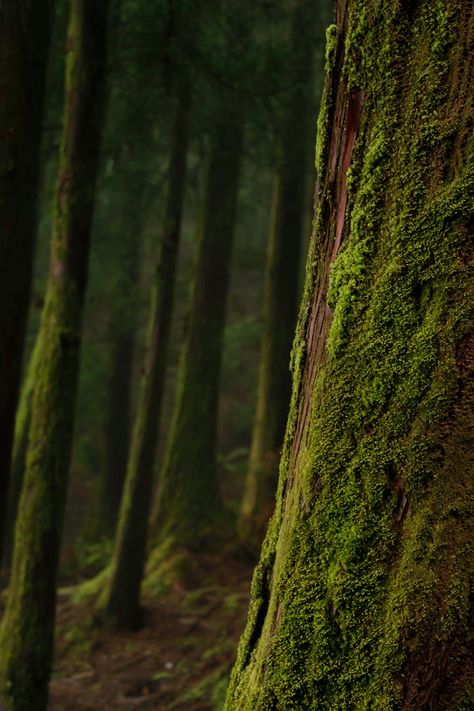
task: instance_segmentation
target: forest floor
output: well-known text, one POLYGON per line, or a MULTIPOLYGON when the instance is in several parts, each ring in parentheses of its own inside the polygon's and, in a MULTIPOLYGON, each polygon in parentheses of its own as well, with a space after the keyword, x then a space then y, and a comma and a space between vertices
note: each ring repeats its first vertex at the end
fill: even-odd
POLYGON ((200 588, 192 591, 171 590, 155 598, 149 595, 145 596, 145 625, 137 632, 103 632, 93 626, 91 608, 73 604, 70 595, 60 594, 59 598, 54 672, 50 685, 49 711, 108 711, 114 709, 130 710, 191 711, 216 711, 222 709, 229 673, 233 663, 239 638, 244 626, 247 610, 252 566, 250 561, 228 559, 212 566, 212 576, 204 569, 200 588))

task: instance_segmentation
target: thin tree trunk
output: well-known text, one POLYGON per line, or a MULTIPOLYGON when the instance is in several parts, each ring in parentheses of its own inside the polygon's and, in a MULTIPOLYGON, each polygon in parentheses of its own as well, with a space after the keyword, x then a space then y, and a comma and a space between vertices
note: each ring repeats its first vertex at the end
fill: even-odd
POLYGON ((112 357, 105 434, 105 445, 106 463, 104 480, 101 484, 98 519, 99 530, 111 537, 115 532, 120 504, 126 473, 130 437, 132 384, 134 345, 134 336, 132 332, 119 334, 114 340, 112 347, 112 357))
POLYGON ((122 627, 135 627, 141 623, 140 588, 144 568, 155 456, 163 396, 169 337, 174 305, 174 286, 183 208, 189 135, 190 101, 189 86, 182 86, 177 103, 173 129, 165 219, 159 259, 150 310, 148 338, 148 349, 137 407, 129 455, 126 480, 121 504, 111 573, 99 602, 100 613, 110 624, 122 627))
MULTIPOLYGON (((141 226, 143 221, 142 200, 142 191, 136 187, 144 188, 143 181, 137 179, 137 183, 133 188, 124 182, 124 192, 119 193, 122 204, 117 239, 119 281, 111 315, 110 331, 113 336, 105 432, 105 474, 100 486, 97 521, 97 530, 112 538, 115 532, 126 474, 131 434, 133 369, 137 305, 136 297, 139 274, 139 249, 141 226)), ((114 200, 113 205, 117 208, 114 200)))
POLYGON ((102 122, 103 92, 106 53, 107 2, 94 0, 71 0, 66 73, 65 117, 56 190, 49 279, 39 335, 41 355, 33 396, 25 476, 16 527, 12 572, 7 604, 0 631, 1 660, 0 665, 1 692, 9 711, 43 711, 47 704, 47 692, 52 656, 56 578, 69 465, 78 374, 82 311, 87 278, 89 244, 102 122))
POLYGON ((291 347, 296 323, 301 250, 303 235, 306 190, 312 134, 311 110, 314 104, 312 80, 314 74, 313 60, 318 29, 314 8, 307 0, 300 0, 294 13, 292 32, 292 59, 297 71, 297 83, 289 98, 281 138, 282 142, 280 166, 275 177, 272 211, 265 272, 263 323, 256 411, 253 429, 249 465, 240 518, 240 530, 244 537, 260 544, 273 508, 275 498, 280 450, 282 446, 290 398, 291 384, 289 365, 291 347))
POLYGON ((199 229, 198 258, 191 297, 190 312, 178 377, 176 403, 159 486, 153 543, 155 548, 153 565, 158 567, 172 559, 178 560, 181 551, 198 548, 216 532, 222 512, 216 469, 216 444, 219 384, 226 306, 242 151, 243 123, 237 111, 218 121, 213 138, 209 162, 202 222, 199 229))
POLYGON ((317 156, 320 183, 306 286, 293 355, 293 394, 280 473, 277 504, 254 576, 248 622, 240 646, 227 697, 226 711, 277 709, 366 709, 468 711, 472 701, 472 534, 474 377, 472 195, 474 186, 472 118, 474 16, 470 2, 420 0, 416 3, 381 3, 376 0, 340 0, 337 7, 337 27, 330 28, 327 62, 329 72, 319 125, 317 156))
POLYGON ((11 463, 11 482, 8 501, 4 552, 4 561, 6 566, 10 566, 13 549, 13 543, 15 524, 24 477, 28 444, 28 435, 31 417, 31 404, 38 366, 41 354, 40 342, 38 338, 34 346, 22 385, 15 420, 14 442, 11 463))
POLYGON ((36 218, 37 188, 39 168, 39 152, 43 114, 47 57, 51 28, 52 0, 5 0, 0 7, 0 230, 0 510, 0 562, 2 558, 4 529, 9 482, 11 454, 23 351, 25 327, 30 297, 36 218))

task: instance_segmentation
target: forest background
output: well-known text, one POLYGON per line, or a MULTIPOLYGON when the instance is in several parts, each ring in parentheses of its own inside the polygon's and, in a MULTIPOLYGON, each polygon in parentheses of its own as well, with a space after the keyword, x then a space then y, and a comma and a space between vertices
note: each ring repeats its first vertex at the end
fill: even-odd
MULTIPOLYGON (((289 363, 313 210, 316 119, 323 78, 325 30, 333 15, 329 1, 233 2, 179 0, 90 2, 75 0, 45 5, 36 31, 43 33, 44 96, 39 97, 37 160, 40 175, 36 214, 31 208, 31 249, 23 251, 23 295, 30 293, 28 317, 16 319, 15 331, 24 330, 24 350, 16 349, 22 373, 12 441, 3 443, 2 457, 11 458, 11 476, 3 481, 7 508, 4 529, 2 579, 8 585, 15 527, 26 527, 24 557, 51 527, 58 531, 44 569, 44 605, 59 584, 56 665, 49 698, 51 708, 113 708, 115 703, 139 702, 154 708, 221 708, 247 601, 251 570, 274 500, 278 463, 289 401, 289 363), (82 277, 84 296, 78 384, 58 385, 61 406, 46 417, 74 423, 74 433, 55 443, 65 453, 56 472, 68 496, 39 530, 19 504, 24 481, 27 497, 37 479, 31 473, 35 389, 49 366, 44 344, 57 338, 48 328, 48 296, 55 253, 65 203, 72 216, 68 229, 82 234, 77 246, 65 244, 75 260, 90 262, 82 277), (141 638, 117 665, 123 637, 114 638, 109 628, 153 630, 165 618, 172 629, 184 615, 183 634, 160 630, 147 646, 144 672, 141 638), (180 485, 172 466, 188 471, 192 460, 200 486, 182 501, 174 492, 180 485), (122 501, 121 528, 118 523, 124 483, 135 474, 142 482, 124 489, 134 511, 122 501), (89 217, 90 227, 73 223, 76 202, 89 217), (201 304, 198 296, 200 280, 214 288, 201 304), (67 138, 73 124, 79 138, 69 156, 67 138), (147 616, 143 619, 139 590, 144 575, 147 616), (173 452, 188 451, 188 462, 173 463, 173 452), (160 521, 176 508, 166 532, 160 533, 160 521), (110 582, 129 596, 117 603, 110 582), (88 76, 74 79, 74 60, 88 76), (151 514, 152 542, 142 524, 151 514), (192 424, 179 430, 180 414, 192 424), (186 372, 186 362, 196 363, 195 372, 186 372), (136 578, 131 591, 123 579, 136 578), (35 264, 30 284, 28 262, 35 264), (54 548, 62 550, 56 567, 54 548)), ((49 672, 51 612, 38 627, 38 657, 21 681, 19 708, 33 699, 39 710, 49 672)), ((55 496, 54 476, 34 516, 39 518, 55 496)), ((7 607, 2 639, 9 637, 9 611, 7 607)), ((1 415, 10 427, 15 407, 1 415)), ((37 612, 21 621, 30 630, 37 612)), ((4 674, 15 654, 2 660, 4 674)))

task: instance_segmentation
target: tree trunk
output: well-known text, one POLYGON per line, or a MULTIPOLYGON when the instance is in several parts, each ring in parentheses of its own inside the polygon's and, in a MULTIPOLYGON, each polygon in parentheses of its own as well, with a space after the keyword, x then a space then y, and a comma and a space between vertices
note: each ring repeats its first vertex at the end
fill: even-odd
POLYGON ((5 0, 0 7, 0 194, 0 372, 2 376, 0 382, 0 562, 3 551, 4 526, 8 496, 10 465, 24 341, 24 335, 30 295, 36 219, 36 203, 47 59, 53 4, 51 0, 5 0))
POLYGON ((212 141, 207 177, 205 199, 198 243, 198 258, 191 298, 190 311, 178 377, 176 403, 159 486, 154 535, 155 550, 152 565, 159 569, 161 564, 178 559, 181 551, 199 548, 216 530, 222 510, 216 471, 216 438, 219 384, 226 306, 242 151, 243 123, 238 112, 226 114, 225 120, 219 120, 212 141))
POLYGON ((314 104, 312 80, 313 76, 313 58, 318 30, 314 7, 305 0, 300 0, 294 13, 292 32, 292 58, 297 72, 297 83, 289 97, 281 138, 281 158, 274 185, 272 214, 266 261, 263 312, 263 329, 260 358, 256 413, 254 421, 249 465, 240 518, 240 530, 244 537, 260 544, 273 508, 277 482, 278 464, 288 412, 291 388, 289 365, 291 347, 296 323, 301 250, 303 235, 305 202, 310 153, 311 131, 311 110, 314 104))
POLYGON ((120 627, 135 627, 141 623, 140 590, 144 566, 148 532, 148 521, 152 496, 153 471, 163 395, 169 336, 172 319, 174 300, 174 286, 183 208, 189 135, 190 101, 189 86, 181 88, 177 103, 173 129, 165 219, 159 259, 152 296, 147 343, 148 348, 132 435, 125 486, 121 504, 111 574, 99 603, 100 614, 111 624, 120 627))
POLYGON ((59 554, 72 436, 78 371, 82 312, 86 285, 89 244, 102 121, 104 72, 105 68, 107 5, 106 0, 73 0, 71 4, 66 72, 65 118, 55 199, 49 279, 39 334, 41 354, 33 395, 25 477, 16 525, 12 572, 7 605, 0 632, 1 659, 0 664, 1 691, 8 709, 16 711, 46 710, 48 681, 51 666, 54 620, 56 574, 59 554))
POLYGON ((239 649, 226 703, 227 711, 275 709, 385 709, 459 711, 470 709, 474 667, 470 640, 472 561, 473 427, 473 292, 472 192, 474 187, 472 115, 474 15, 470 3, 455 0, 382 3, 377 0, 339 0, 336 27, 329 28, 327 58, 328 75, 319 126, 317 154, 319 189, 305 292, 293 355, 293 394, 281 465, 277 504, 254 577, 248 622, 239 649))
POLYGON ((108 386, 108 393, 107 418, 105 430, 105 452, 106 458, 104 479, 101 483, 98 522, 98 529, 106 535, 112 537, 115 531, 126 472, 130 437, 132 380, 134 345, 134 336, 132 332, 118 334, 114 339, 112 346, 112 357, 110 378, 108 386))
POLYGON ((28 443, 28 435, 31 417, 31 403, 41 352, 39 339, 37 338, 30 358, 22 385, 15 420, 14 441, 11 462, 11 482, 9 492, 5 535, 4 560, 6 566, 10 566, 13 549, 13 543, 15 524, 21 492, 23 484, 28 443))
MULTIPOLYGON (((134 187, 130 185, 123 160, 118 169, 121 173, 121 188, 117 194, 121 202, 120 217, 115 235, 119 277, 111 314, 110 331, 112 336, 111 361, 105 431, 105 474, 100 484, 97 521, 97 531, 112 538, 115 533, 126 473, 130 442, 132 415, 132 396, 134 351, 137 309, 137 285, 139 278, 139 249, 141 229, 143 221, 142 194, 145 188, 144 180, 141 176, 136 178, 134 187)), ((112 200, 112 207, 117 210, 116 200, 112 200)), ((124 153, 129 156, 129 150, 124 153)))

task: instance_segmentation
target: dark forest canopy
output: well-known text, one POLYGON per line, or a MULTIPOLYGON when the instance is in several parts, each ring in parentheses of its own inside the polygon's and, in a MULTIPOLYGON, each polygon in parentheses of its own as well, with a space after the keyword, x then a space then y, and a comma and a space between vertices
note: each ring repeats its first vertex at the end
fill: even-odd
POLYGON ((0 9, 0 428, 0 708, 16 711, 134 708, 203 711, 469 710, 474 697, 472 645, 473 397, 473 11, 468 0, 336 0, 37 0, 3 0, 0 9))

